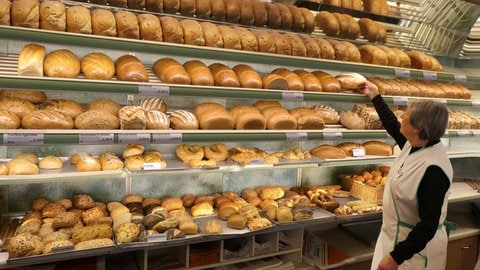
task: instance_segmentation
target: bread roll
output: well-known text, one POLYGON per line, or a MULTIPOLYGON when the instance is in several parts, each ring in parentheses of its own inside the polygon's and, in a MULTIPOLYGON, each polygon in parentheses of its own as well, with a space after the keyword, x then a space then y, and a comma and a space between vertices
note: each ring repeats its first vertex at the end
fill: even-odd
POLYGON ((76 101, 72 100, 64 99, 51 99, 44 102, 43 102, 39 105, 39 109, 50 110, 54 110, 60 112, 65 115, 67 115, 74 119, 80 114, 84 111, 82 105, 76 101))
POLYGON ((316 76, 320 80, 322 87, 322 91, 327 92, 340 92, 342 88, 341 87, 340 82, 334 77, 328 73, 321 71, 313 71, 312 74, 316 76))
POLYGON ((163 36, 163 41, 165 42, 183 44, 184 42, 184 38, 183 29, 181 25, 179 20, 174 17, 168 16, 160 16, 159 18, 162 30, 163 36))
POLYGON ((20 76, 31 76, 42 77, 44 74, 43 69, 43 65, 44 59, 46 55, 46 49, 43 45, 33 44, 27 44, 20 52, 18 60, 18 65, 17 74, 20 76))
POLYGON ((39 10, 40 4, 38 0, 13 0, 10 10, 11 22, 11 26, 15 26, 38 29, 39 27, 39 10))
POLYGON ((84 56, 81 60, 81 70, 83 74, 87 79, 104 80, 108 80, 112 79, 115 74, 115 64, 111 58, 107 55, 103 53, 99 52, 93 52, 84 56))
POLYGON ((214 63, 210 65, 209 66, 209 70, 210 69, 214 78, 216 87, 217 86, 232 87, 240 87, 240 83, 238 78, 234 71, 232 69, 225 65, 220 63, 214 63))
POLYGON ((45 1, 40 3, 40 28, 45 30, 62 31, 66 31, 66 10, 65 6, 63 2, 55 1, 45 1))
POLYGON ((226 13, 226 6, 224 1, 212 0, 210 0, 211 6, 211 19, 217 21, 225 21, 226 13))
POLYGON ((7 0, 0 0, 0 25, 4 25, 8 26, 11 25, 11 18, 10 14, 11 6, 11 1, 7 0))
POLYGON ((78 57, 71 51, 66 49, 58 49, 47 54, 44 60, 44 67, 43 65, 44 74, 49 77, 74 78, 78 76, 80 72, 81 68, 80 61, 78 57))
POLYGON ((269 28, 275 29, 279 29, 281 26, 281 15, 278 6, 273 3, 269 2, 264 2, 265 7, 267 11, 267 15, 268 19, 267 18, 266 26, 269 28))
POLYGON ((238 34, 232 27, 225 25, 218 25, 217 27, 220 32, 222 36, 223 42, 223 47, 227 49, 232 49, 241 50, 242 48, 241 42, 240 38, 238 34))
POLYGON ((164 0, 163 3, 163 11, 166 13, 172 14, 176 14, 180 9, 180 0, 164 0))
POLYGON ((202 62, 198 60, 191 60, 186 62, 185 62, 183 66, 190 76, 191 78, 191 84, 194 85, 198 85, 213 86, 214 84, 214 79, 212 74, 209 68, 202 62))
POLYGON ((153 66, 153 70, 155 74, 159 77, 161 81, 165 83, 178 84, 191 84, 191 79, 190 75, 183 66, 179 62, 172 58, 163 58, 156 61, 153 66))
POLYGON ((281 76, 287 81, 288 85, 288 89, 291 90, 303 91, 304 89, 304 85, 302 80, 298 75, 291 71, 285 68, 278 68, 274 70, 273 69, 272 73, 277 74, 281 76))
POLYGON ((195 17, 199 18, 200 19, 210 19, 211 13, 211 0, 196 0, 196 4, 195 17))
POLYGON ((109 113, 105 113, 105 110, 89 110, 80 114, 76 117, 74 122, 75 128, 80 129, 105 130, 116 129, 120 128, 120 123, 119 119, 116 115, 109 113))
POLYGON ((271 53, 275 53, 275 42, 274 38, 268 31, 259 29, 251 29, 250 31, 254 34, 257 40, 258 47, 258 51, 260 52, 271 53))
POLYGON ((91 14, 89 9, 83 6, 77 5, 79 6, 71 6, 67 8, 66 13, 66 31, 73 33, 92 34, 92 25, 91 14))
POLYGON ((225 4, 225 21, 227 22, 234 23, 238 23, 240 20, 240 0, 224 0, 225 4))
POLYGON ((144 110, 141 107, 137 106, 124 106, 119 110, 120 128, 123 129, 127 130, 131 129, 136 130, 144 130, 146 127, 146 118, 144 110))
POLYGON ((135 39, 139 39, 140 37, 139 26, 137 16, 133 13, 129 11, 123 10, 119 10, 114 13, 114 16, 116 24, 117 35, 118 37, 135 39))
POLYGON ((37 104, 42 102, 46 100, 46 96, 45 92, 41 91, 30 90, 18 89, 3 89, 1 90, 0 91, 0 97, 15 98, 21 99, 30 102, 34 104, 37 104))
POLYGON ((205 44, 205 40, 202 28, 199 22, 195 20, 191 19, 184 19, 180 21, 180 24, 183 30, 184 39, 184 43, 190 45, 204 46, 205 44))
POLYGON ((261 0, 250 0, 253 7, 254 15, 254 22, 253 24, 258 27, 264 27, 266 24, 268 20, 268 12, 264 4, 261 0))
POLYGON ((36 110, 36 108, 34 104, 28 101, 18 98, 4 97, 0 97, 0 110, 11 112, 17 115, 20 119, 25 115, 36 110))
POLYGON ((115 64, 117 79, 122 81, 149 82, 149 76, 142 62, 136 57, 132 55, 123 55, 116 60, 115 64))
POLYGON ((217 48, 223 48, 223 37, 220 31, 215 24, 206 21, 204 22, 200 22, 204 36, 205 42, 205 46, 217 48))
POLYGON ((1 110, 0 111, 0 129, 16 129, 20 127, 20 118, 14 113, 9 111, 1 110))
POLYGON ((74 126, 74 122, 72 118, 57 111, 51 110, 36 110, 27 114, 22 117, 22 127, 28 129, 72 129, 74 126))
POLYGON ((39 161, 39 165, 38 165, 40 169, 45 169, 49 170, 60 169, 63 167, 63 163, 62 159, 56 156, 50 155, 48 156, 46 156, 39 161))
POLYGON ((247 223, 247 220, 245 216, 241 214, 232 214, 227 220, 227 227, 234 229, 236 229, 241 230, 245 228, 247 223))
POLYGON ((245 64, 239 64, 235 66, 234 65, 233 70, 239 79, 240 85, 241 87, 248 88, 262 88, 263 84, 262 80, 259 74, 251 67, 245 64))
POLYGON ((234 27, 234 29, 237 33, 240 39, 241 47, 242 50, 247 51, 257 51, 259 50, 258 45, 258 41, 255 35, 249 29, 241 27, 234 27))
POLYGON ((110 36, 112 37, 117 36, 117 31, 115 18, 114 14, 110 10, 102 9, 95 9, 91 11, 91 16, 92 34, 96 35, 105 36, 110 36))

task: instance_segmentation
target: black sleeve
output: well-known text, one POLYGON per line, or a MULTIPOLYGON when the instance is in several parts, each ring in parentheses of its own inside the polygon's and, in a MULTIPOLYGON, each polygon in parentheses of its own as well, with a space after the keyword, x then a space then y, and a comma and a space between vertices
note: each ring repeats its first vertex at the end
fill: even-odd
POLYGON ((377 113, 379 116, 383 126, 390 135, 396 142, 402 149, 407 140, 400 132, 400 128, 401 124, 398 120, 396 116, 391 110, 380 95, 378 95, 371 100, 375 108, 377 113))
POLYGON ((398 243, 390 254, 399 265, 406 260, 410 259, 414 254, 419 252, 424 249, 426 245, 434 236, 437 230, 441 213, 442 206, 448 190, 450 186, 450 181, 441 168, 437 166, 430 166, 427 169, 425 174, 420 183, 417 193, 417 197, 419 204, 418 208, 420 220, 415 226, 404 241, 398 243))

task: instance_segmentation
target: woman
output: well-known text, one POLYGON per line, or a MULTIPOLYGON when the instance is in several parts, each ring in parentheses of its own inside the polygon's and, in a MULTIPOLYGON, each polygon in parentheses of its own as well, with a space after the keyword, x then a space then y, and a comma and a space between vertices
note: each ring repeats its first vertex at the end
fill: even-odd
POLYGON ((384 127, 393 138, 402 150, 390 169, 383 197, 383 223, 375 248, 371 269, 375 270, 398 269, 445 269, 447 251, 448 237, 444 224, 447 213, 448 194, 453 176, 453 170, 445 149, 440 139, 444 135, 448 122, 448 111, 444 104, 428 100, 415 101, 409 105, 400 122, 385 103, 374 84, 368 83, 358 91, 369 97, 374 105, 384 127))

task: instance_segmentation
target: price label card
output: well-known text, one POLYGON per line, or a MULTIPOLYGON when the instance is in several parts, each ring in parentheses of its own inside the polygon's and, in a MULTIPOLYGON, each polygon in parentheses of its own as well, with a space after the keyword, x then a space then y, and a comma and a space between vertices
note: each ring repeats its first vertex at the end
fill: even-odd
POLYGON ((472 132, 473 136, 478 137, 476 136, 480 136, 480 130, 473 130, 472 132))
POLYGON ((114 134, 110 133, 88 133, 86 134, 80 134, 79 137, 79 143, 82 144, 113 144, 114 142, 114 134))
POLYGON ((395 77, 406 78, 410 78, 411 74, 410 75, 410 70, 404 69, 395 69, 395 77))
POLYGON ((365 155, 365 150, 361 148, 353 148, 352 151, 352 156, 357 157, 364 157, 365 155))
POLYGON ((11 133, 5 133, 3 136, 3 144, 6 145, 43 145, 44 143, 44 135, 43 133, 35 134, 31 134, 11 133))
POLYGON ((326 140, 341 140, 343 136, 342 132, 324 132, 323 135, 323 139, 326 140))
POLYGON ((143 170, 161 170, 162 168, 161 163, 157 162, 152 162, 150 163, 144 163, 143 170))
POLYGON ((463 74, 454 74, 454 81, 459 82, 467 82, 467 76, 463 74))
POLYGON ((424 71, 423 74, 423 78, 426 80, 437 80, 438 76, 436 72, 428 72, 424 71))
POLYGON ((151 85, 140 85, 139 84, 138 89, 139 94, 145 95, 162 96, 169 96, 169 86, 151 85))
POLYGON ((52 252, 61 252, 74 250, 74 245, 66 245, 68 246, 52 247, 52 252))
POLYGON ((396 105, 407 105, 408 103, 408 98, 404 97, 395 97, 391 98, 393 99, 393 104, 396 105))
POLYGON ((305 132, 301 132, 297 133, 286 133, 286 137, 287 141, 304 141, 308 140, 308 134, 305 132))
POLYGON ((457 136, 460 137, 470 137, 471 133, 469 130, 458 130, 457 132, 457 136))
POLYGON ((476 107, 480 106, 480 100, 471 100, 471 105, 472 107, 476 107))
POLYGON ((156 233, 149 235, 147 238, 147 242, 162 242, 167 240, 166 237, 166 233, 156 233))
POLYGON ((447 100, 445 99, 437 99, 435 100, 443 104, 447 105, 447 100))
POLYGON ((180 143, 183 141, 182 134, 180 133, 169 133, 165 134, 152 134, 152 141, 155 143, 180 143))
POLYGON ((132 144, 141 144, 150 143, 151 139, 150 138, 150 134, 148 133, 141 133, 137 134, 120 134, 118 135, 119 139, 119 143, 132 144))
POLYGON ((250 165, 263 165, 264 163, 264 159, 262 158, 255 158, 257 159, 251 159, 250 162, 249 166, 250 165))
POLYGON ((287 101, 302 101, 304 100, 304 96, 303 93, 297 92, 282 92, 282 100, 287 101))

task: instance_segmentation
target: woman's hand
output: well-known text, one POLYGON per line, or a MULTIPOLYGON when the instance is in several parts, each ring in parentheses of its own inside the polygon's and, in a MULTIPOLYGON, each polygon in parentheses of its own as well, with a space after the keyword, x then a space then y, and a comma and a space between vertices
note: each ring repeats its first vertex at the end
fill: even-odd
POLYGON ((367 80, 367 84, 363 87, 358 89, 357 91, 361 94, 368 96, 371 100, 372 99, 376 96, 379 95, 378 87, 374 84, 368 81, 367 80))
POLYGON ((399 266, 395 261, 391 255, 388 255, 384 257, 377 267, 377 270, 397 270, 399 266))

